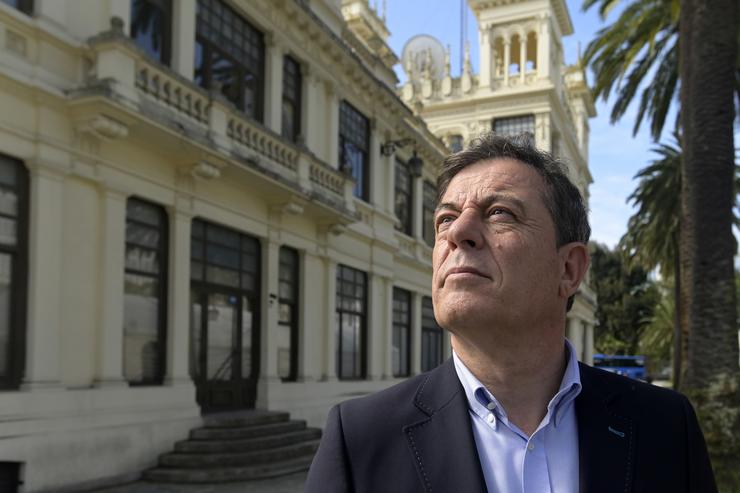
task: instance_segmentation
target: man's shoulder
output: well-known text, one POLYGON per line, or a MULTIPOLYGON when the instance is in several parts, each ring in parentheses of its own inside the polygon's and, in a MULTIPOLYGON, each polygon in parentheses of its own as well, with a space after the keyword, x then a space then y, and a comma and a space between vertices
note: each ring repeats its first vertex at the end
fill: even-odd
MULTIPOLYGON (((654 385, 580 363, 580 369, 582 383, 596 389, 607 398, 617 397, 629 404, 637 402, 643 407, 648 407, 654 405, 682 405, 687 398, 674 390, 654 385)), ((656 412, 660 412, 660 408, 656 408, 656 412)))

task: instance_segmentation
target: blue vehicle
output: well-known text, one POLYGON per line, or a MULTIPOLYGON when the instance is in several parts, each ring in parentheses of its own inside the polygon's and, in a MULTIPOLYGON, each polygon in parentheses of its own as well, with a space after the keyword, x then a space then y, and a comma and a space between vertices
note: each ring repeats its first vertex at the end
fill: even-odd
POLYGON ((645 356, 641 355, 613 355, 595 354, 593 357, 593 366, 601 369, 642 381, 647 381, 647 376, 645 366, 645 356))

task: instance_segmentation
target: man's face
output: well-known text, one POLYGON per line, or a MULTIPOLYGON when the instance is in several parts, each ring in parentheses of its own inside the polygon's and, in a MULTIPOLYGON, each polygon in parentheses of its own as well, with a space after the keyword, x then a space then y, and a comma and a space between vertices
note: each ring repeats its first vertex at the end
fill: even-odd
POLYGON ((545 204, 545 182, 533 167, 512 159, 494 159, 479 162, 465 168, 452 179, 435 213, 436 237, 433 256, 433 298, 436 317, 440 325, 453 332, 464 331, 468 327, 487 328, 499 325, 525 328, 534 324, 542 324, 545 318, 564 310, 565 300, 557 295, 562 266, 558 254, 555 227, 545 204))

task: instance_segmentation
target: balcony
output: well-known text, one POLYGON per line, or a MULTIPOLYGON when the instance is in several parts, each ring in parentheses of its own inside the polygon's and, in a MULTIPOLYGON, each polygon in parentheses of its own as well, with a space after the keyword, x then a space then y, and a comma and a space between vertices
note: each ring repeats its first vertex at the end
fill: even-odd
POLYGON ((272 185, 288 199, 297 197, 316 209, 323 221, 346 224, 358 220, 353 193, 354 182, 351 177, 323 162, 307 149, 284 139, 273 131, 239 111, 216 90, 208 91, 146 56, 123 32, 114 19, 111 29, 89 40, 91 51, 91 68, 84 84, 69 93, 71 107, 77 121, 94 122, 97 127, 123 127, 122 137, 128 135, 126 128, 132 126, 164 132, 163 137, 189 147, 186 154, 201 156, 206 161, 220 164, 197 168, 207 178, 218 178, 223 167, 234 166, 251 175, 249 179, 263 180, 272 185))

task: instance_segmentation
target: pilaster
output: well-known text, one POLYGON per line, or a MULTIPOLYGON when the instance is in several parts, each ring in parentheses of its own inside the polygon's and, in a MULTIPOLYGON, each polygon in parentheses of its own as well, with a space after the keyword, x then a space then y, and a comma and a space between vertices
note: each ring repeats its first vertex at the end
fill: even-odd
POLYGON ((279 381, 278 370, 278 304, 279 272, 279 235, 277 231, 270 231, 268 238, 262 240, 262 292, 266 294, 262 299, 261 311, 262 315, 260 374, 260 379, 269 382, 279 381))
POLYGON ((338 327, 336 325, 336 287, 337 263, 328 255, 323 258, 325 277, 324 294, 326 310, 325 314, 323 339, 324 347, 322 380, 329 381, 333 381, 337 379, 336 366, 336 343, 338 327))
POLYGON ((490 41, 490 30, 487 28, 483 28, 480 32, 480 56, 479 79, 479 88, 489 88, 491 84, 491 70, 492 48, 490 41))
POLYGON ((59 246, 62 242, 64 179, 63 171, 39 162, 33 162, 29 164, 30 172, 29 262, 28 277, 28 304, 26 338, 26 366, 22 388, 29 390, 58 387, 60 383, 60 359, 62 271, 63 253, 59 246))
POLYGON ((171 61, 172 69, 190 81, 194 75, 195 40, 196 30, 196 0, 178 0, 172 3, 173 12, 172 27, 172 56, 171 61))
POLYGON ((326 107, 327 114, 326 135, 325 161, 335 169, 339 169, 339 117, 340 97, 334 85, 329 82, 325 82, 325 86, 327 102, 326 107))
POLYGON ((102 208, 101 230, 102 234, 100 264, 100 308, 98 326, 97 354, 94 384, 99 387, 118 386, 125 385, 123 374, 123 309, 124 287, 126 211, 126 191, 109 187, 101 189, 102 208))
POLYGON ((189 368, 190 346, 190 281, 191 243, 191 227, 193 214, 186 199, 178 197, 175 206, 169 210, 170 235, 169 242, 168 297, 167 336, 167 366, 165 384, 170 385, 190 384, 189 368))
POLYGON ((274 36, 267 36, 266 71, 267 79, 265 85, 266 93, 265 102, 265 122, 266 126, 278 134, 282 132, 282 100, 283 78, 283 66, 284 48, 274 36))
POLYGON ((421 373, 421 343, 422 325, 421 321, 422 305, 422 295, 412 290, 411 303, 412 303, 411 312, 411 348, 410 367, 411 375, 416 375, 421 373))

